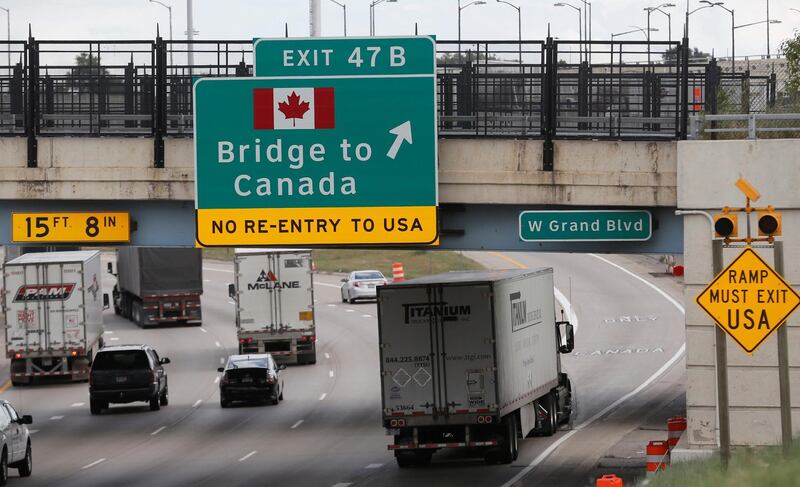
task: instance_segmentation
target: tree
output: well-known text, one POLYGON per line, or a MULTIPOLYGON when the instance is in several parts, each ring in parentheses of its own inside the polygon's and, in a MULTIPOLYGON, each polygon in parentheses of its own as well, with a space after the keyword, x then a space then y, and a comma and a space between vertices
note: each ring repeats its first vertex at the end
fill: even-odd
MULTIPOLYGON (((441 65, 462 64, 469 62, 475 62, 487 60, 487 56, 485 52, 477 52, 465 50, 461 52, 459 59, 459 53, 455 52, 450 52, 438 55, 437 58, 437 64, 441 65)), ((496 55, 492 53, 488 53, 488 59, 490 61, 498 59, 496 55)))
POLYGON ((98 57, 92 54, 83 52, 75 56, 75 67, 71 69, 71 78, 74 80, 73 85, 77 87, 80 91, 89 91, 92 84, 92 80, 110 75, 108 70, 100 66, 100 61, 98 57))
MULTIPOLYGON (((709 59, 712 57, 711 54, 704 52, 700 50, 696 47, 695 47, 689 51, 689 61, 704 61, 709 59)), ((676 64, 678 57, 678 48, 677 46, 667 50, 667 51, 662 54, 662 58, 665 64, 676 64)))
POLYGON ((784 40, 781 45, 781 50, 786 58, 789 77, 785 85, 786 93, 792 98, 797 100, 800 95, 800 31, 795 31, 794 37, 784 40))

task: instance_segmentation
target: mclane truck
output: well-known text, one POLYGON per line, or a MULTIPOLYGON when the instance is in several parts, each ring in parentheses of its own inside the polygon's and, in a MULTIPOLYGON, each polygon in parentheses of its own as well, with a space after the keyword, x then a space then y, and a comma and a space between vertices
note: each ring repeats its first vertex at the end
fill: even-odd
POLYGON ((427 464, 436 450, 446 448, 474 448, 483 455, 487 463, 511 463, 518 455, 518 439, 533 435, 553 435, 559 423, 569 422, 572 406, 570 381, 561 368, 559 353, 571 353, 574 340, 572 325, 565 321, 556 321, 552 268, 533 270, 455 272, 395 283, 378 288, 378 310, 380 365, 382 385, 383 424, 395 440, 388 448, 394 451, 398 465, 427 464))
POLYGON ((311 251, 307 250, 263 249, 236 249, 234 263, 235 283, 229 285, 229 296, 236 302, 236 325, 240 353, 270 353, 278 363, 316 364, 316 339, 311 251))
POLYGON ((31 383, 34 377, 55 376, 69 377, 73 380, 86 380, 94 353, 103 346, 103 327, 102 310, 108 307, 108 296, 102 293, 100 253, 96 251, 69 251, 24 254, 6 263, 3 274, 4 281, 3 304, 6 315, 6 353, 11 362, 10 369, 12 385, 31 383))
MULTIPOLYGON (((199 326, 202 320, 200 298, 203 291, 202 266, 202 249, 178 248, 120 247, 117 253, 117 285, 113 288, 114 313, 129 319, 142 328, 167 323, 193 323, 199 326)), ((108 262, 108 272, 113 274, 113 266, 108 262)))

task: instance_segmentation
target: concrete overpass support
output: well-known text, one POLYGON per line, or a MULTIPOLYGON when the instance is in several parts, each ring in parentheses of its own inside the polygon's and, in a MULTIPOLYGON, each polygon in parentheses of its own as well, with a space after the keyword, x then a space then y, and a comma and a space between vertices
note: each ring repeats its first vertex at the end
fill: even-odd
MULTIPOLYGON (((744 206, 744 195, 733 185, 738 178, 744 177, 763 194, 756 206, 772 205, 783 210, 783 233, 785 260, 784 278, 796 288, 800 288, 800 172, 797 164, 800 151, 800 139, 735 141, 687 141, 678 143, 678 208, 716 211, 725 206, 744 206)), ((687 397, 688 419, 687 438, 691 449, 714 449, 717 445, 718 434, 717 425, 714 332, 714 323, 694 302, 695 298, 712 279, 711 228, 703 216, 687 216, 684 220, 684 232, 686 332, 688 380, 687 397)), ((731 434, 732 445, 779 445, 781 438, 777 357, 777 338, 773 333, 751 357, 743 352, 736 343, 728 339, 728 370, 731 434)), ((788 323, 789 352, 793 426, 795 435, 800 434, 800 315, 796 314, 788 323)), ((726 266, 741 250, 728 249, 723 253, 726 266)), ((772 266, 773 257, 771 249, 756 249, 772 266)), ((739 236, 743 235, 745 222, 742 217, 739 221, 739 236)), ((756 235, 755 218, 751 226, 756 235)))

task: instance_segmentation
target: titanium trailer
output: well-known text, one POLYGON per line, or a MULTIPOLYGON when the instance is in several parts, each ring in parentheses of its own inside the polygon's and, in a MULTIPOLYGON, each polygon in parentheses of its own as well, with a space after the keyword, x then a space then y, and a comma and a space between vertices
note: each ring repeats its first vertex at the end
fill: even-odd
POLYGON ((569 422, 572 406, 570 381, 561 368, 560 353, 571 353, 574 340, 572 325, 565 321, 556 321, 552 268, 533 270, 452 272, 378 287, 378 311, 380 366, 382 386, 383 425, 395 440, 388 448, 394 451, 398 465, 427 464, 436 450, 446 448, 475 448, 490 463, 511 463, 518 455, 518 439, 534 434, 553 435, 559 423, 569 422))

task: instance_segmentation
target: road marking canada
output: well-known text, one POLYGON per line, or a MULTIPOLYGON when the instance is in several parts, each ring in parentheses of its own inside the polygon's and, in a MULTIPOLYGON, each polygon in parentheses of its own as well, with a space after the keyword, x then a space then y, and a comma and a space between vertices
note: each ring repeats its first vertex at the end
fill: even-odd
POLYGON ((160 427, 151 433, 151 436, 155 436, 159 434, 161 432, 166 428, 166 426, 162 426, 160 427))
POLYGON ((242 462, 248 459, 257 453, 257 451, 252 451, 246 455, 242 457, 237 461, 242 462))
POLYGON ((193 405, 192 408, 197 408, 203 401, 202 399, 198 399, 193 405))
POLYGON ((56 420, 60 420, 64 418, 64 416, 62 415, 57 415, 49 418, 49 419, 54 421, 56 420))
POLYGON ((320 396, 319 401, 323 401, 327 396, 327 393, 324 393, 320 396))
MULTIPOLYGON (((502 485, 502 487, 512 487, 520 480, 526 476, 546 459, 560 446, 575 434, 591 425, 599 419, 637 395, 643 390, 657 380, 668 370, 684 355, 686 346, 684 342, 675 354, 655 372, 636 388, 621 397, 605 408, 572 429, 553 443, 527 466, 511 479, 502 485)), ((683 306, 664 291, 648 281, 622 267, 615 263, 595 254, 587 254, 620 270, 643 283, 657 292, 685 315, 685 310, 683 306)))
POLYGON ((91 468, 107 460, 105 459, 107 458, 101 458, 97 460, 82 467, 81 466, 81 470, 83 470, 91 468))
POLYGON ((303 419, 299 419, 294 425, 292 425, 290 429, 295 429, 301 425, 304 421, 303 419))
POLYGON ((85 402, 76 402, 71 405, 71 407, 81 407, 85 405, 85 402))
POLYGON ((366 466, 365 469, 377 469, 383 466, 385 464, 381 463, 373 463, 366 466))

